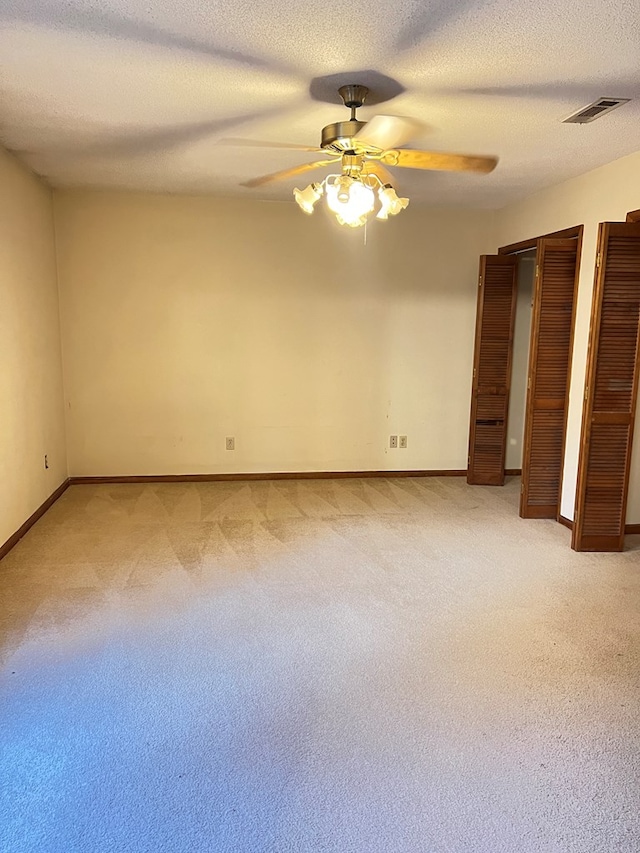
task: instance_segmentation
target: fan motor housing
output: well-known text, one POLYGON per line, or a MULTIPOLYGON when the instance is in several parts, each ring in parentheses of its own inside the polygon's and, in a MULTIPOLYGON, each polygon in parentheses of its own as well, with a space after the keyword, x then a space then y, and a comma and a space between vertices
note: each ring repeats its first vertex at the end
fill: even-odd
POLYGON ((347 121, 337 122, 327 125, 322 129, 321 138, 321 148, 328 149, 341 153, 347 151, 354 150, 354 145, 353 138, 361 129, 365 127, 366 123, 356 120, 349 120, 347 121))

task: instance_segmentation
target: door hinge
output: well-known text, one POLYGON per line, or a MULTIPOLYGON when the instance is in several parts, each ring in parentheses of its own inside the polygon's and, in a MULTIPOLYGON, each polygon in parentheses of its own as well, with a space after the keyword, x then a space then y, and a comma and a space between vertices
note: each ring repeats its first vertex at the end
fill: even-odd
POLYGON ((531 377, 528 377, 527 385, 527 389, 530 390, 531 388, 531 377))
POLYGON ((475 379, 477 374, 477 370, 475 367, 473 370, 473 379, 475 379))
POLYGON ((536 270, 535 275, 537 279, 539 276, 540 268, 538 264, 536 266, 536 270))
POLYGON ((596 266, 598 269, 601 265, 601 253, 599 252, 597 252, 596 261, 596 266))
POLYGON ((587 385, 585 385, 584 399, 587 400, 589 395, 589 386, 587 385))
POLYGON ((481 275, 479 278, 479 287, 482 287, 483 282, 483 278, 481 275))
POLYGON ((468 465, 470 465, 471 459, 470 454, 468 457, 468 465))
POLYGON ((524 482, 522 482, 521 485, 521 494, 524 494, 525 489, 524 482))

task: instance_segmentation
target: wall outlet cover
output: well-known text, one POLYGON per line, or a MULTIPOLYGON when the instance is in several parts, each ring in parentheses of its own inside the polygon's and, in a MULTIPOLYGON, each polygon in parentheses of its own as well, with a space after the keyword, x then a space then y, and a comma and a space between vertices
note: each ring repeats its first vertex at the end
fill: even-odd
POLYGON ((389 441, 389 447, 393 449, 397 448, 398 446, 398 436, 396 435, 391 435, 389 441))
POLYGON ((226 437, 226 449, 227 451, 231 451, 235 450, 235 438, 233 437, 226 437))
POLYGON ((406 435, 402 435, 400 436, 399 437, 399 447, 402 449, 406 449, 408 445, 407 442, 407 437, 406 435))

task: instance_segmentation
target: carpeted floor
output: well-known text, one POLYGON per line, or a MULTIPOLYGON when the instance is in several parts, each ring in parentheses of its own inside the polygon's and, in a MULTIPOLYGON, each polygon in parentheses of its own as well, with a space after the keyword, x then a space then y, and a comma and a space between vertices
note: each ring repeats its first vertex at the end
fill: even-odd
POLYGON ((399 853, 638 853, 640 840, 640 537, 629 537, 627 552, 617 555, 580 555, 569 551, 569 531, 551 521, 523 521, 517 517, 518 480, 501 489, 468 487, 462 479, 294 480, 290 481, 72 487, 0 565, 2 649, 0 848, 4 853, 399 853))

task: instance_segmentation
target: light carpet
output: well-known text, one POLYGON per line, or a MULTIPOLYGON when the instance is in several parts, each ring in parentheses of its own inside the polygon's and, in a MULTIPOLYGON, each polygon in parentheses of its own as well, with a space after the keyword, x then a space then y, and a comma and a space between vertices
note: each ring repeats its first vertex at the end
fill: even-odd
POLYGON ((527 521, 517 518, 518 480, 499 488, 468 487, 463 480, 400 478, 71 487, 1 564, 2 614, 0 850, 10 853, 453 853, 638 853, 640 846, 640 537, 628 537, 628 551, 614 555, 576 554, 569 549, 569 531, 552 521, 527 521))

